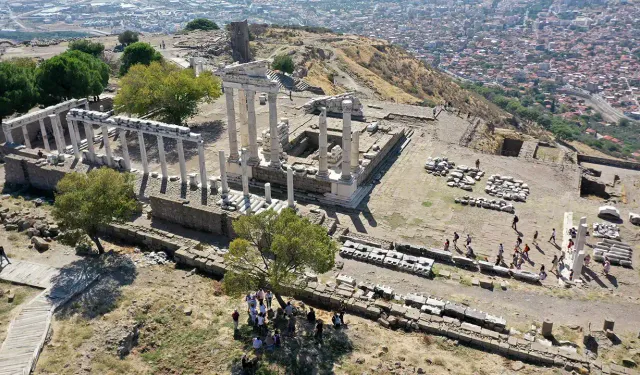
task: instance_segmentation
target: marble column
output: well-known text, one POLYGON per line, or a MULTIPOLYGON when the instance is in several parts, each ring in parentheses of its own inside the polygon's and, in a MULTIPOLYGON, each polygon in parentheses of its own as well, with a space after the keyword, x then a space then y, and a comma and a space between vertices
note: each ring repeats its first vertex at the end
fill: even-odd
POLYGON ((84 109, 88 111, 90 110, 90 104, 88 100, 86 100, 84 104, 84 109))
POLYGON ((14 141, 12 135, 12 130, 9 128, 5 128, 4 130, 5 138, 7 143, 13 143, 14 141))
POLYGON ((101 131, 103 140, 104 148, 107 160, 107 165, 109 166, 113 166, 113 158, 108 131, 108 129, 107 125, 101 125, 101 131))
POLYGON ((248 163, 247 165, 248 159, 248 153, 247 151, 244 147, 241 152, 242 152, 241 158, 242 178, 242 182, 243 194, 245 198, 249 198, 249 194, 248 171, 248 163))
POLYGON ((253 165, 258 164, 260 160, 259 157, 259 152, 257 140, 256 115, 255 112, 255 91, 246 91, 247 101, 248 130, 249 146, 249 163, 253 165))
POLYGON ((67 146, 66 142, 64 129, 62 123, 62 114, 59 114, 59 115, 56 120, 57 126, 59 130, 60 137, 62 145, 63 152, 65 151, 67 146))
POLYGON ((325 178, 329 176, 328 169, 328 152, 327 129, 326 108, 322 106, 319 121, 319 169, 317 175, 319 177, 325 178))
POLYGON ((354 131, 352 134, 351 157, 351 169, 352 173, 356 172, 358 170, 359 166, 359 135, 360 135, 358 131, 354 131))
POLYGON ((351 124, 352 100, 342 100, 343 118, 342 141, 342 170, 341 179, 346 181, 351 180, 351 124))
MULTIPOLYGON (((62 154, 64 149, 60 134, 60 129, 57 122, 58 118, 56 114, 52 114, 48 116, 52 125, 52 128, 56 145, 56 148, 59 154, 62 154)), ((11 142, 13 142, 12 139, 11 142)))
POLYGON ((161 165, 161 169, 162 179, 167 179, 168 177, 167 166, 165 152, 163 138, 161 135, 157 135, 158 154, 160 163, 161 165))
POLYGON ((87 146, 89 154, 89 158, 91 162, 96 162, 96 158, 94 144, 94 134, 93 125, 86 122, 84 122, 85 133, 87 141, 87 146))
POLYGON ((238 88, 238 97, 239 107, 238 111, 240 136, 241 148, 245 148, 249 147, 248 129, 247 114, 247 104, 246 91, 238 88))
POLYGON ((76 139, 79 147, 81 145, 82 139, 80 135, 79 128, 79 123, 80 122, 76 121, 74 123, 74 129, 76 137, 76 139))
POLYGON ((293 170, 290 165, 287 169, 287 186, 288 202, 288 206, 289 208, 293 208, 295 207, 294 194, 293 171, 293 170))
POLYGON ((272 203, 271 190, 271 184, 269 183, 265 183, 264 187, 265 189, 265 200, 267 204, 271 204, 272 203))
POLYGON ((198 144, 199 166, 200 175, 201 183, 201 187, 202 189, 206 189, 208 188, 207 181, 207 176, 205 159, 204 146, 204 142, 199 140, 198 144))
POLYGON ((233 88, 227 87, 225 91, 226 104, 227 108, 228 131, 229 139, 230 157, 230 161, 237 161, 239 157, 238 149, 238 145, 236 124, 234 104, 234 92, 233 88))
POLYGON ((143 168, 143 173, 147 176, 149 172, 147 156, 146 152, 146 148, 144 139, 144 135, 142 131, 138 131, 138 140, 140 152, 140 156, 143 168))
POLYGON ((187 184, 187 178, 186 163, 184 154, 183 141, 182 139, 176 139, 177 143, 177 149, 179 158, 180 176, 181 180, 181 184, 187 184))
POLYGON ((128 132, 124 129, 119 129, 119 135, 121 146, 123 153, 123 157, 124 165, 126 170, 131 170, 131 165, 130 158, 126 136, 126 132, 128 132))
POLYGON ((225 154, 223 150, 220 150, 219 153, 220 176, 221 180, 221 194, 225 200, 229 192, 229 190, 226 171, 226 159, 225 154))
POLYGON ((31 148, 31 143, 30 141, 28 132, 27 127, 26 125, 21 126, 21 127, 23 135, 24 141, 25 146, 30 149, 31 148))
POLYGON ((43 118, 39 120, 41 134, 42 134, 43 143, 44 143, 45 150, 50 152, 50 147, 46 129, 43 118))
POLYGON ((202 74, 204 71, 203 61, 201 60, 199 60, 198 63, 198 67, 197 74, 198 76, 202 74))
POLYGON ((277 105, 277 93, 268 93, 269 113, 270 135, 270 166, 274 168, 280 168, 279 152, 280 150, 280 140, 278 134, 278 128, 277 105))
POLYGON ((81 157, 78 138, 76 136, 76 132, 75 130, 77 126, 76 122, 72 120, 68 120, 68 122, 69 132, 73 149, 74 156, 76 160, 79 160, 81 157))

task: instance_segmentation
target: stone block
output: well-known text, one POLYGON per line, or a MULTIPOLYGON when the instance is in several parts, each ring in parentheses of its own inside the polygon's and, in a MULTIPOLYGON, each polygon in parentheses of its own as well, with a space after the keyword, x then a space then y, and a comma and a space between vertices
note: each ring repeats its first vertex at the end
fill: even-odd
POLYGON ((405 312, 406 314, 407 309, 405 306, 397 304, 392 304, 390 311, 391 314, 397 316, 404 316, 405 312))
POLYGON ((420 317, 420 310, 410 307, 408 309, 407 307, 405 314, 404 313, 405 318, 412 320, 418 320, 420 317))
POLYGON ((479 282, 481 287, 485 289, 493 290, 494 284, 493 286, 493 281, 489 279, 481 279, 479 282))
POLYGON ((381 309, 375 306, 368 305, 365 315, 367 318, 374 319, 378 319, 378 318, 381 314, 381 309))
POLYGON ((355 287, 356 285, 356 280, 352 277, 342 274, 341 274, 336 277, 336 283, 337 281, 338 285, 345 284, 355 287))
POLYGON ((490 337, 490 338, 495 340, 499 340, 500 336, 497 332, 493 331, 488 329, 482 328, 481 334, 484 336, 490 337))
POLYGON ((485 313, 469 308, 468 307, 465 311, 464 316, 464 320, 480 325, 484 323, 487 315, 485 313))
POLYGON ((464 319, 466 308, 465 306, 460 305, 453 303, 447 303, 444 308, 444 314, 450 316, 455 317, 460 319, 464 319))
POLYGON ((390 303, 380 299, 376 299, 374 302, 374 306, 382 310, 382 311, 389 312, 391 309, 391 305, 390 303))
POLYGON ((461 325, 461 329, 472 332, 480 334, 482 330, 483 329, 479 326, 472 324, 464 322, 461 325))

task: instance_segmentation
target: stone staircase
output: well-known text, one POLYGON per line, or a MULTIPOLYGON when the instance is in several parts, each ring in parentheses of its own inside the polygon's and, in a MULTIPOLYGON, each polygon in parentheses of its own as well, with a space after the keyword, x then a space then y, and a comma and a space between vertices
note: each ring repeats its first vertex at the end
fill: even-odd
POLYGON ((520 150, 518 157, 523 158, 534 158, 538 147, 538 141, 536 140, 530 140, 524 142, 520 150))
POLYGON ((297 92, 305 91, 309 91, 321 94, 318 92, 319 88, 312 86, 305 81, 301 79, 295 78, 285 74, 270 70, 267 70, 267 75, 269 79, 277 82, 281 88, 285 90, 289 90, 297 92))

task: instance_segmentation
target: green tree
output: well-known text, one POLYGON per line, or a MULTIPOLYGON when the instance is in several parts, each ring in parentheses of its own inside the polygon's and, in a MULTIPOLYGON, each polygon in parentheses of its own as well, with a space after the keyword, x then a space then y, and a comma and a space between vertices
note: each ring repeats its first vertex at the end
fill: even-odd
POLYGON ((148 43, 136 42, 126 47, 122 57, 122 63, 120 69, 120 75, 124 77, 132 66, 138 64, 149 65, 151 62, 163 60, 161 54, 157 51, 148 43))
POLYGON ((630 125, 631 123, 631 121, 629 119, 625 118, 620 118, 618 122, 618 125, 621 127, 626 127, 630 125))
POLYGON ((127 30, 122 33, 118 35, 118 39, 119 43, 125 46, 127 46, 133 43, 139 42, 139 38, 138 33, 130 30, 127 30))
POLYGON ((35 105, 38 97, 35 82, 35 75, 33 67, 26 67, 18 63, 12 61, 10 62, 0 62, 0 125, 4 118, 15 113, 19 113, 26 112, 35 105))
POLYGON ((237 238, 231 242, 229 250, 225 257, 225 262, 228 267, 223 283, 226 292, 232 295, 239 295, 258 288, 267 288, 271 290, 282 307, 286 306, 281 295, 297 281, 304 280, 305 272, 310 271, 320 274, 331 270, 337 250, 337 245, 321 226, 313 224, 306 218, 301 218, 292 209, 285 209, 279 215, 271 209, 257 215, 244 215, 232 222, 237 238))
POLYGON ((74 51, 67 51, 50 59, 45 61, 38 69, 36 73, 36 80, 43 104, 54 104, 72 98, 85 98, 91 96, 99 96, 104 90, 108 83, 109 75, 109 68, 105 63, 89 54, 76 50, 74 51))
POLYGON ((115 106, 122 112, 141 116, 153 112, 153 117, 167 123, 181 124, 198 112, 198 105, 200 101, 210 102, 221 95, 221 87, 219 79, 210 72, 206 71, 196 77, 192 69, 180 69, 176 66, 160 62, 153 62, 148 66, 139 64, 132 67, 126 75, 120 81, 121 88, 115 98, 115 106))
POLYGON ((138 207, 135 198, 133 183, 135 179, 133 174, 121 173, 109 168, 104 167, 99 169, 95 169, 86 174, 82 173, 71 173, 66 175, 58 182, 53 211, 54 218, 59 221, 62 230, 88 236, 96 245, 99 252, 103 254, 104 250, 99 238, 99 230, 107 224, 123 222, 129 219, 138 207))
POLYGON ((185 26, 185 30, 189 31, 198 30, 217 30, 219 29, 218 25, 214 22, 208 19, 204 18, 198 18, 191 21, 185 26))
POLYGON ((69 44, 68 50, 77 50, 88 54, 98 58, 102 56, 105 46, 101 43, 97 42, 93 42, 89 40, 85 39, 77 40, 70 42, 69 44))
POLYGON ((274 58, 272 65, 272 69, 291 74, 294 70, 294 64, 292 59, 291 56, 287 55, 279 55, 274 58))

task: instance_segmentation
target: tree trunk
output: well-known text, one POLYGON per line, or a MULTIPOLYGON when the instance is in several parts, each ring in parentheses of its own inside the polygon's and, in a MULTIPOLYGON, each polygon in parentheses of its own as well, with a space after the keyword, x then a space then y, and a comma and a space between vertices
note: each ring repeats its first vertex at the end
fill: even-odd
POLYGON ((96 245, 99 252, 99 254, 104 254, 104 249, 97 235, 90 235, 89 237, 93 240, 96 245))
POLYGON ((283 310, 286 306, 286 303, 280 294, 274 292, 274 295, 276 299, 280 305, 283 310))

